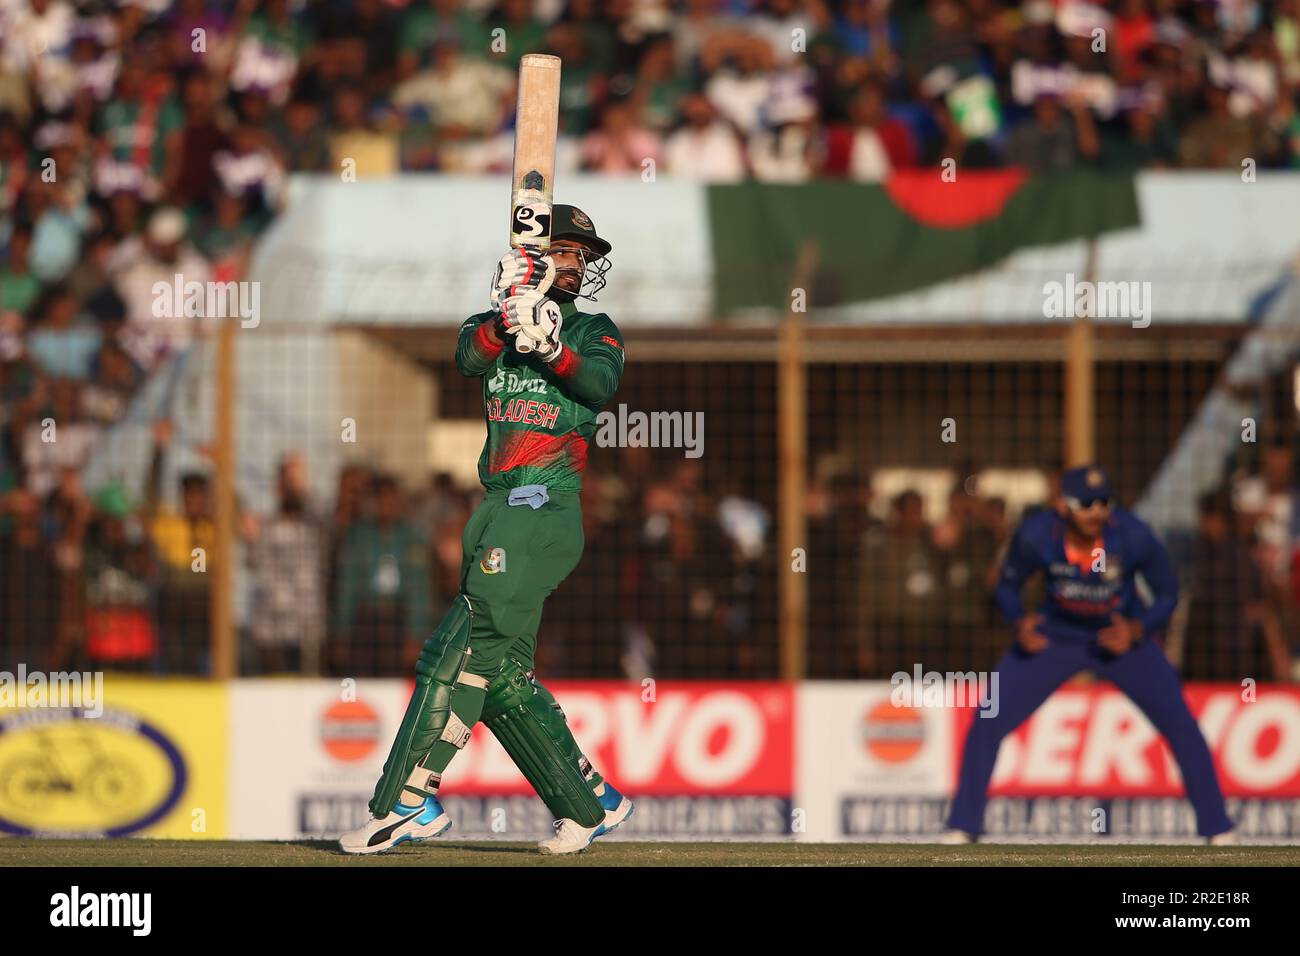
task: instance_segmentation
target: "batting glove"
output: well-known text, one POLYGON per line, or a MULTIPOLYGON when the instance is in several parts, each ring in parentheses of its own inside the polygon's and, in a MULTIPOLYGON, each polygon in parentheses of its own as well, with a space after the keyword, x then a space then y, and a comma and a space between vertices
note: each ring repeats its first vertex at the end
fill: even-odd
POLYGON ((544 294, 550 289, 555 277, 554 261, 549 257, 539 256, 525 248, 515 248, 499 260, 493 279, 490 297, 492 310, 500 312, 502 303, 505 299, 531 290, 544 294))
POLYGON ((526 354, 534 353, 548 363, 556 361, 564 348, 559 338, 562 325, 562 315, 558 305, 533 291, 504 299, 502 313, 506 333, 514 336, 516 351, 526 354))

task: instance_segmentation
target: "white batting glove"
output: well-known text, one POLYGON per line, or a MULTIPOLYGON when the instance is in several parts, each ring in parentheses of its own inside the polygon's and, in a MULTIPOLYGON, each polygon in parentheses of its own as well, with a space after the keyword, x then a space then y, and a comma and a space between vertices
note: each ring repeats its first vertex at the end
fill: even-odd
POLYGON ((515 248, 499 260, 493 279, 490 295, 491 306, 494 311, 501 311, 501 303, 507 298, 531 290, 545 294, 553 283, 556 272, 553 261, 550 257, 539 256, 525 248, 515 248))
POLYGON ((534 352, 547 363, 554 362, 564 350, 559 338, 562 322, 562 315, 557 304, 532 290, 521 295, 513 296, 503 301, 502 315, 506 333, 514 336, 516 351, 526 354, 534 352))

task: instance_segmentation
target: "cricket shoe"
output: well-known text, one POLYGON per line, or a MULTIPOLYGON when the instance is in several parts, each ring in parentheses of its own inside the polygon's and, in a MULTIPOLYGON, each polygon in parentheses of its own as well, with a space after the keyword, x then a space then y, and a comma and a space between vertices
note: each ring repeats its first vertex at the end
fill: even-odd
POLYGON ((633 802, 606 781, 601 784, 601 790, 595 794, 605 812, 604 833, 612 832, 630 817, 633 813, 635 808, 633 802))
POLYGON ((355 854, 369 854, 382 852, 407 842, 419 842, 439 836, 451 827, 452 821, 436 797, 429 796, 416 806, 398 803, 390 813, 381 818, 371 817, 361 828, 342 834, 338 844, 344 852, 355 854))
POLYGON ((947 831, 941 835, 937 842, 943 845, 967 845, 977 843, 977 836, 966 831, 954 829, 947 831))
POLYGON ((584 827, 573 819, 566 819, 555 821, 554 826, 556 832, 554 836, 538 843, 538 848, 543 855, 562 855, 579 853, 587 849, 596 838, 609 831, 603 822, 593 827, 584 827))
POLYGON ((1238 844, 1237 836, 1235 830, 1230 830, 1208 837, 1207 844, 1211 846, 1233 846, 1238 844))

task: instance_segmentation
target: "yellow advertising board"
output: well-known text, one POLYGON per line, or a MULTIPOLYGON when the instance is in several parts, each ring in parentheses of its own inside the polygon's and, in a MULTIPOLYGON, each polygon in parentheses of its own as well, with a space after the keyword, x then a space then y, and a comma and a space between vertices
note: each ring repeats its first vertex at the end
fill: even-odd
POLYGON ((220 682, 144 679, 106 675, 100 700, 80 706, 0 706, 0 835, 23 836, 96 837, 219 838, 227 834, 228 688, 220 682))

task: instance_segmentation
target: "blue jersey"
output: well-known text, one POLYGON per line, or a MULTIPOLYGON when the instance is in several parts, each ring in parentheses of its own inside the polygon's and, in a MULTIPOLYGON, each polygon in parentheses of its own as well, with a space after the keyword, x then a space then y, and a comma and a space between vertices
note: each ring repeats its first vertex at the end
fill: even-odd
POLYGON ((1066 550, 1066 521, 1054 510, 1043 510, 1026 518, 1016 532, 1003 563, 995 598, 1004 616, 1013 623, 1025 614, 1020 592, 1026 581, 1040 570, 1046 575, 1046 597, 1037 610, 1044 620, 1040 630, 1048 636, 1069 640, 1095 640, 1098 631, 1109 624, 1112 613, 1141 620, 1145 637, 1164 630, 1177 604, 1178 584, 1166 551, 1149 526, 1127 510, 1115 507, 1094 547, 1071 559, 1066 550), (1140 571, 1152 598, 1149 604, 1137 593, 1136 576, 1140 571))

